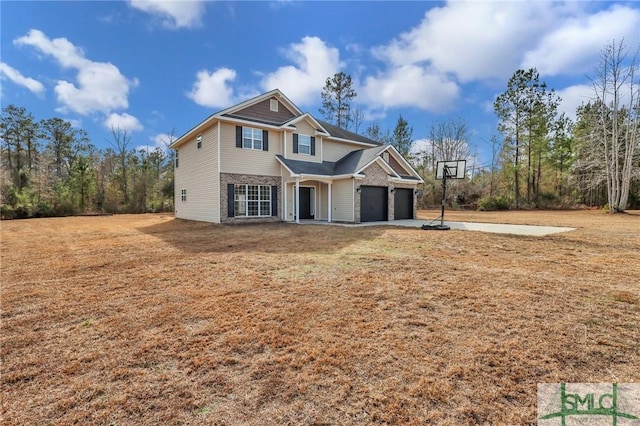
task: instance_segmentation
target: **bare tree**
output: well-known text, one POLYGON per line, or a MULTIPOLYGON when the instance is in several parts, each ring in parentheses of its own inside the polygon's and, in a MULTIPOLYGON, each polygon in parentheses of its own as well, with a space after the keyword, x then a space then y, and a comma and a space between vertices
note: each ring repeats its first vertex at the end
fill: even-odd
POLYGON ((125 204, 129 203, 127 176, 127 159, 131 138, 131 134, 126 130, 119 127, 116 128, 112 127, 111 132, 113 140, 109 141, 109 142, 113 147, 118 158, 121 174, 121 191, 122 189, 125 204))
POLYGON ((609 210, 613 213, 625 211, 628 200, 630 187, 634 171, 634 161, 639 142, 640 124, 640 65, 638 61, 640 53, 640 45, 632 56, 628 58, 628 52, 624 40, 617 42, 615 40, 605 46, 601 53, 600 62, 594 71, 595 75, 591 80, 594 91, 594 101, 600 105, 598 123, 601 127, 599 144, 605 168, 609 210))
POLYGON ((365 120, 365 114, 358 104, 351 113, 351 118, 350 122, 352 130, 356 133, 360 135, 360 129, 365 120))
POLYGON ((491 149, 490 179, 489 190, 489 198, 493 198, 495 194, 495 175, 497 170, 498 164, 498 156, 500 148, 501 143, 498 138, 498 136, 494 134, 491 137, 489 142, 484 142, 490 145, 491 149))
POLYGON ((449 119, 444 121, 432 124, 429 135, 429 137, 433 150, 433 161, 467 160, 471 159, 470 136, 466 123, 461 119, 449 119))

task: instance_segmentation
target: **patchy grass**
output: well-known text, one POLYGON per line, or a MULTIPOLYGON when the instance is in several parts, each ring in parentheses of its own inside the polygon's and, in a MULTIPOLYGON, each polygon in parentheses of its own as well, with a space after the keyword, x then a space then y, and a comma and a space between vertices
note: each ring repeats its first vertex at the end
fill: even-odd
MULTIPOLYGON (((640 214, 608 215, 594 211, 554 212, 446 213, 446 220, 491 221, 580 227, 577 231, 540 238, 458 231, 436 232, 391 227, 359 228, 278 224, 239 226, 222 226, 176 220, 166 215, 133 215, 26 220, 2 222, 1 359, 2 423, 7 425, 48 424, 302 424, 306 425, 397 424, 535 424, 536 385, 540 382, 640 382, 640 214)), ((437 216, 436 212, 420 212, 422 218, 437 216)))

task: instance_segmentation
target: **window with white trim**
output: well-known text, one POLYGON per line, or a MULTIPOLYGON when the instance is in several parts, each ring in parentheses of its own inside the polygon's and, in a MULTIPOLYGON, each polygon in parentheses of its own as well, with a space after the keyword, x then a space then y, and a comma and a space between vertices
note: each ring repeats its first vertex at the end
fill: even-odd
POLYGON ((308 135, 299 134, 298 137, 298 152, 299 154, 303 154, 310 155, 311 153, 311 137, 308 135))
POLYGON ((182 202, 186 202, 187 200, 187 190, 185 189, 181 189, 181 200, 182 202))
POLYGON ((267 185, 234 185, 235 209, 235 216, 259 216, 271 216, 271 186, 267 185))
POLYGON ((262 150, 263 148, 263 132, 262 130, 249 127, 242 127, 243 137, 243 148, 247 149, 262 150))
POLYGON ((197 149, 200 149, 202 146, 202 136, 200 133, 198 136, 197 134, 196 143, 197 149))

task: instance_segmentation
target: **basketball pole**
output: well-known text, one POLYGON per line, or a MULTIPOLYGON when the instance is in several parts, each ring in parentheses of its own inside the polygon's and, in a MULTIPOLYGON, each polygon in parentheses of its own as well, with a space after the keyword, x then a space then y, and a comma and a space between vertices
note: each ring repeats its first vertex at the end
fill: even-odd
POLYGON ((424 230, 450 230, 450 226, 444 225, 444 217, 446 198, 446 183, 447 177, 451 177, 448 166, 443 166, 442 189, 442 197, 441 208, 440 225, 432 225, 433 221, 427 225, 427 223, 423 224, 421 228, 424 230))
POLYGON ((441 221, 440 226, 444 228, 445 201, 446 203, 446 184, 447 176, 449 175, 448 168, 449 167, 445 166, 443 171, 442 188, 441 214, 441 221))

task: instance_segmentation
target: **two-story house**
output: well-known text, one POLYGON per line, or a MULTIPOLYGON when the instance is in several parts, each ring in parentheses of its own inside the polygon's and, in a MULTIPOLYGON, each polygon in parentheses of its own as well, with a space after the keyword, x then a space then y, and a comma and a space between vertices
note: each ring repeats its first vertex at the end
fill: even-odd
POLYGON ((175 217, 217 223, 263 221, 297 221, 308 219, 357 223, 415 218, 417 184, 422 182, 421 178, 396 149, 317 119, 308 113, 304 113, 277 89, 211 115, 175 141, 170 147, 175 150, 175 217))

